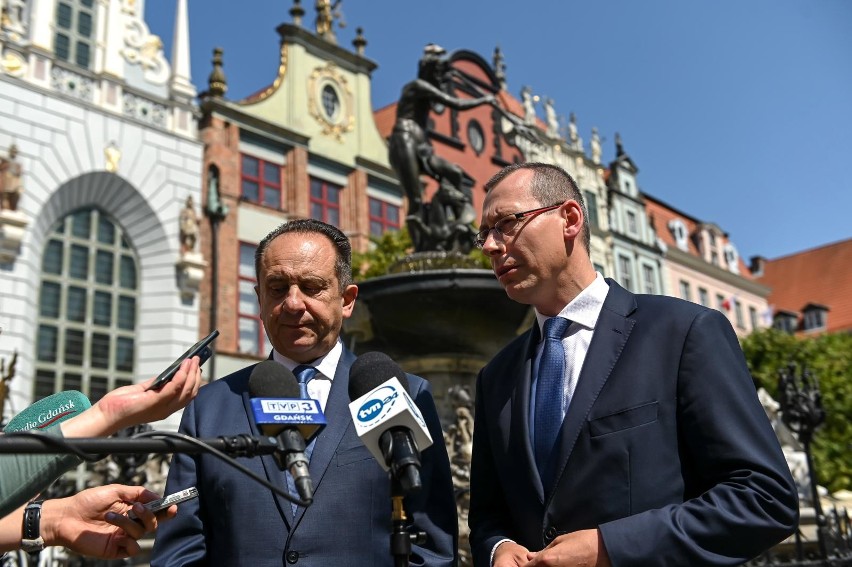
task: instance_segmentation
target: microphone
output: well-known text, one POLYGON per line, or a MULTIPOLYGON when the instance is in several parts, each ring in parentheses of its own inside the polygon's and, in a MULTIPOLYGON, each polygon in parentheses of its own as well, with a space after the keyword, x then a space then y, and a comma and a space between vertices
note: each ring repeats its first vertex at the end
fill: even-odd
POLYGON ((305 440, 317 434, 324 426, 326 422, 317 400, 299 398, 299 388, 294 374, 284 366, 272 360, 266 360, 256 365, 249 378, 249 389, 254 419, 262 434, 277 437, 281 450, 275 454, 276 462, 281 470, 288 470, 292 476, 300 498, 309 504, 313 498, 313 488, 308 468, 308 460, 305 454, 306 445, 305 440))
POLYGON ((430 447, 433 441, 421 413, 407 392, 409 386, 406 374, 391 358, 381 352, 368 352, 358 357, 351 367, 348 393, 350 400, 349 408, 358 435, 384 469, 391 472, 393 478, 399 482, 404 492, 416 491, 423 487, 420 477, 420 451, 430 447))
MULTIPOLYGON (((36 402, 12 418, 3 430, 5 435, 0 435, 0 441, 7 441, 15 435, 33 435, 29 431, 55 436, 59 425, 64 421, 82 413, 92 405, 85 395, 78 391, 66 391, 53 394, 36 402)), ((0 517, 7 514, 32 498, 45 489, 59 476, 80 462, 76 456, 47 455, 43 456, 29 455, 15 455, 10 457, 21 469, 30 472, 24 482, 16 487, 2 491, 0 495, 0 517)))
POLYGON ((5 432, 23 431, 32 430, 38 431, 55 427, 64 421, 80 414, 91 407, 91 403, 85 395, 78 391, 71 390, 53 394, 38 401, 22 411, 11 419, 4 429, 5 432))

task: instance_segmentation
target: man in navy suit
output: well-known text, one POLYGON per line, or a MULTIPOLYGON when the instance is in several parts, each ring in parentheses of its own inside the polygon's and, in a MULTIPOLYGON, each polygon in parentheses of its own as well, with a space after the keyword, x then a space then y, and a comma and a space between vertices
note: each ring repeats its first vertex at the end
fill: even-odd
MULTIPOLYGON (((358 290, 351 277, 351 246, 343 232, 330 225, 311 219, 290 221, 277 228, 259 244, 255 260, 260 314, 274 350, 270 358, 291 369, 300 364, 313 365, 319 373, 307 384, 309 396, 320 401, 328 423, 311 444, 309 470, 314 487, 314 502, 308 507, 291 508, 291 503, 225 463, 208 455, 174 455, 165 492, 197 486, 200 498, 181 504, 177 517, 159 528, 153 553, 153 566, 219 565, 278 566, 294 564, 312 567, 343 566, 394 566, 390 549, 392 510, 390 479, 356 434, 348 408, 349 369, 356 358, 338 339, 343 319, 351 315, 358 290)), ((412 545, 410 565, 454 566, 457 542, 457 521, 448 456, 444 444, 437 442, 422 452, 422 490, 405 498, 404 509, 416 529, 427 533, 424 545, 412 545)), ((249 400, 248 384, 252 366, 203 387, 183 416, 179 430, 194 437, 243 434, 257 435, 249 400)), ((410 392, 426 420, 433 439, 443 438, 429 383, 408 374, 410 392)), ((241 461, 252 470, 286 491, 288 473, 280 471, 272 456, 241 461)))
POLYGON ((726 318, 717 311, 674 298, 633 294, 595 272, 589 257, 590 239, 585 204, 572 177, 554 165, 529 163, 511 165, 489 180, 477 243, 491 260, 493 271, 511 299, 535 307, 537 324, 507 345, 478 376, 471 479, 470 538, 475 566, 668 566, 739 565, 792 534, 798 521, 797 493, 782 451, 758 399, 736 336, 726 318))

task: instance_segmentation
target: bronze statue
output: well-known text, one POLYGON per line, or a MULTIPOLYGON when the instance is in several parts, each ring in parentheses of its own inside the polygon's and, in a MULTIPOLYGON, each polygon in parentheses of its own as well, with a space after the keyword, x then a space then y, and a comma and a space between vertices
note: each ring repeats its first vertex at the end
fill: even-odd
POLYGON ((445 50, 438 45, 428 44, 419 63, 418 77, 403 87, 397 107, 396 121, 389 139, 389 158, 408 199, 407 225, 417 252, 455 250, 466 253, 470 251, 473 241, 472 223, 476 220, 469 188, 465 186, 465 172, 457 165, 437 156, 426 134, 428 116, 433 104, 440 104, 458 110, 465 110, 485 104, 493 104, 495 100, 491 93, 472 99, 461 99, 449 93, 449 85, 456 74, 445 57, 445 50), (439 184, 438 191, 430 203, 423 204, 421 174, 434 178, 439 184))

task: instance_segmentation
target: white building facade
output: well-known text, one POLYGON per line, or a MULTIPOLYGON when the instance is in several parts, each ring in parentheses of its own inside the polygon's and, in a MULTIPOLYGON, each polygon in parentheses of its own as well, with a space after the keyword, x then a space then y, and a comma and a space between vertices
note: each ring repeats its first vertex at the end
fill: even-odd
POLYGON ((17 352, 15 374, 9 382, 9 396, 1 417, 7 419, 34 401, 56 391, 79 390, 94 400, 118 386, 147 379, 166 367, 199 337, 198 286, 206 265, 197 243, 203 148, 197 137, 194 100, 196 92, 190 81, 186 0, 178 0, 172 63, 165 60, 160 39, 150 33, 144 21, 144 0, 0 0, 4 9, 0 29, 0 151, 3 191, 19 186, 15 206, 5 200, 0 215, 0 358, 9 363, 17 352))

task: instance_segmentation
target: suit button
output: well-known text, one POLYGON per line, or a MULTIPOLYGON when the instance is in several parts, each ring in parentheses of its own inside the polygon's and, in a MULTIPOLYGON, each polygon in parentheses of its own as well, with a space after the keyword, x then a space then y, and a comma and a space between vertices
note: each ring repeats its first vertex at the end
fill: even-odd
POLYGON ((299 559, 299 553, 296 551, 288 551, 286 555, 286 559, 288 563, 293 564, 297 563, 299 559))
POLYGON ((551 526, 546 529, 544 533, 545 539, 548 541, 555 539, 557 535, 557 530, 555 527, 551 526))

